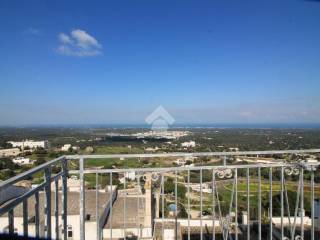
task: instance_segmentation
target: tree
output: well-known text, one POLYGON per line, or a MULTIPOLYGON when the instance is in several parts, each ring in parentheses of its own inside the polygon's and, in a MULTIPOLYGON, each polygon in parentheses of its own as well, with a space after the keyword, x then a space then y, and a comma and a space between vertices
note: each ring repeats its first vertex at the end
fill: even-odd
MULTIPOLYGON (((165 194, 175 194, 175 184, 172 179, 168 179, 165 183, 164 189, 165 194)), ((177 197, 184 200, 186 192, 186 187, 184 185, 178 184, 177 185, 177 197)))
POLYGON ((36 167, 37 166, 42 164, 46 162, 46 161, 43 157, 39 157, 35 162, 36 167))

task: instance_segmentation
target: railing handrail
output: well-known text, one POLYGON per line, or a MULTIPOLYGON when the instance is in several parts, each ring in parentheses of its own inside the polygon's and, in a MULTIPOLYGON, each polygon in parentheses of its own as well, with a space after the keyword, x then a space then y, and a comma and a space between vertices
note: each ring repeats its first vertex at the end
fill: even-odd
MULTIPOLYGON (((105 173, 116 173, 137 172, 155 172, 159 173, 161 172, 165 173, 166 172, 183 171, 212 170, 235 169, 262 168, 267 168, 290 167, 299 166, 303 167, 308 166, 313 166, 315 167, 320 166, 320 162, 316 163, 307 163, 303 164, 299 163, 285 163, 260 163, 254 164, 232 165, 215 165, 195 166, 191 167, 187 166, 171 167, 167 167, 145 168, 138 168, 106 169, 98 169, 100 168, 93 169, 89 169, 83 170, 83 174, 91 174, 96 173, 100 174, 105 173)), ((78 174, 80 170, 69 170, 69 174, 78 174)))
POLYGON ((68 159, 79 159, 84 158, 82 159, 99 158, 142 158, 165 157, 193 157, 216 156, 230 156, 253 155, 261 155, 284 154, 293 154, 316 153, 320 153, 320 149, 303 149, 299 150, 279 150, 257 151, 240 151, 218 152, 181 152, 159 153, 148 153, 126 154, 101 154, 79 155, 66 155, 65 157, 68 159))
POLYGON ((61 157, 56 158, 40 165, 26 171, 15 176, 4 181, 0 182, 0 190, 2 190, 11 185, 19 181, 23 180, 28 177, 32 175, 49 167, 50 166, 55 164, 59 162, 65 158, 65 156, 61 156, 61 157))
MULTIPOLYGON (((254 155, 261 155, 284 154, 292 154, 315 153, 320 153, 320 149, 302 149, 300 150, 280 150, 258 151, 244 151, 222 152, 197 152, 189 153, 183 152, 161 153, 154 153, 132 154, 105 154, 95 155, 97 154, 89 155, 67 155, 61 156, 43 164, 42 164, 15 176, 4 181, 0 182, 0 189, 3 189, 36 173, 49 167, 50 166, 55 164, 64 159, 70 160, 99 158, 101 159, 116 158, 141 158, 164 157, 194 157, 217 156, 231 156, 254 155)), ((112 172, 121 172, 126 171, 123 169, 112 169, 112 172)), ((189 167, 185 169, 193 170, 193 169, 197 170, 197 167, 189 167)), ((90 170, 85 170, 86 174, 90 170)), ((143 171, 147 171, 146 167, 143 171)), ((266 167, 266 164, 261 165, 266 167)), ((98 171, 104 171, 103 169, 98 171)), ((158 170, 161 168, 157 168, 158 170)), ((106 172, 110 172, 109 170, 106 172)), ((248 167, 248 165, 245 166, 248 167)))

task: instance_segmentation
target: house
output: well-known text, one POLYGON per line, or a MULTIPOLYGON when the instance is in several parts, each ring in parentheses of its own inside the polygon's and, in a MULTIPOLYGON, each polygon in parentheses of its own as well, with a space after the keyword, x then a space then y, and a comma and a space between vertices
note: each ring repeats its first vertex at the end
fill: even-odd
POLYGON ((124 183, 125 178, 126 179, 130 181, 135 181, 136 179, 136 174, 133 170, 132 172, 125 172, 125 173, 121 175, 119 173, 119 181, 122 183, 124 183))
POLYGON ((94 150, 93 147, 89 146, 85 148, 85 152, 89 153, 93 153, 94 150))
POLYGON ((195 141, 188 141, 190 142, 185 142, 181 143, 181 146, 187 148, 191 148, 196 146, 196 145, 195 141))
POLYGON ((31 164, 34 162, 28 158, 22 157, 18 157, 13 159, 12 158, 12 162, 19 165, 24 165, 31 164))
POLYGON ((192 166, 195 164, 192 164, 196 158, 196 157, 191 156, 187 156, 183 158, 180 158, 174 161, 178 166, 192 166))
POLYGON ((310 166, 310 165, 314 164, 317 164, 318 162, 318 160, 313 158, 307 158, 305 161, 304 159, 304 163, 309 164, 311 164, 308 166, 305 168, 310 171, 312 170, 312 166, 310 166))
POLYGON ((12 147, 15 147, 23 149, 27 147, 31 149, 40 148, 48 148, 49 146, 49 142, 47 140, 39 141, 29 140, 26 140, 18 142, 20 141, 14 142, 16 141, 12 141, 6 142, 12 145, 12 147))
POLYGON ((71 144, 65 144, 61 147, 61 151, 69 151, 69 148, 70 150, 72 146, 71 145, 71 144))
POLYGON ((230 147, 229 150, 232 151, 239 151, 239 148, 237 147, 230 147))
POLYGON ((186 163, 186 159, 184 158, 180 158, 175 161, 174 162, 179 166, 184 166, 186 163))
POLYGON ((153 147, 155 148, 149 147, 144 149, 146 150, 145 151, 149 152, 153 152, 158 150, 161 148, 157 147, 153 147))
POLYGON ((76 151, 80 150, 80 147, 78 146, 72 146, 72 150, 76 151))
POLYGON ((212 193, 212 189, 211 185, 210 185, 206 183, 202 183, 202 185, 200 184, 191 184, 189 185, 192 190, 198 192, 200 192, 201 190, 202 187, 202 191, 204 193, 212 193))
MULTIPOLYGON (((67 203, 68 239, 80 239, 80 213, 79 215, 80 204, 79 200, 80 196, 80 192, 68 192, 67 203)), ((86 239, 96 239, 96 231, 97 227, 96 222, 96 190, 86 190, 85 194, 86 210, 86 228, 85 235, 86 239)), ((35 237, 35 199, 33 195, 28 201, 28 227, 29 237, 35 237)), ((22 203, 15 208, 14 215, 14 222, 15 232, 19 235, 23 235, 23 212, 22 203)), ((108 205, 109 198, 109 194, 104 191, 100 190, 98 195, 100 203, 105 203, 98 206, 98 213, 101 217, 108 205)), ((8 215, 6 213, 0 217, 0 233, 8 233, 8 215)), ((39 192, 39 205, 40 207, 39 212, 44 214, 45 196, 44 192, 39 192)), ((45 215, 40 213, 40 237, 43 237, 45 232, 45 215)), ((51 210, 51 215, 52 229, 55 229, 55 218, 54 207, 52 207, 51 210)), ((59 211, 59 231, 61 236, 63 231, 61 223, 62 221, 61 211, 59 211)), ((62 193, 59 192, 58 200, 59 199, 58 205, 62 207, 62 193)), ((51 205, 54 206, 54 199, 54 194, 51 194, 51 205)), ((52 239, 56 239, 55 231, 52 231, 52 239)))
MULTIPOLYGON (((80 192, 80 181, 76 175, 72 175, 71 177, 67 179, 67 187, 69 192, 80 192)), ((62 181, 59 181, 58 184, 58 189, 61 190, 62 188, 62 181)), ((51 189, 52 191, 55 190, 55 184, 53 181, 51 184, 51 189)), ((87 184, 89 183, 85 182, 85 186, 89 185, 87 184)))

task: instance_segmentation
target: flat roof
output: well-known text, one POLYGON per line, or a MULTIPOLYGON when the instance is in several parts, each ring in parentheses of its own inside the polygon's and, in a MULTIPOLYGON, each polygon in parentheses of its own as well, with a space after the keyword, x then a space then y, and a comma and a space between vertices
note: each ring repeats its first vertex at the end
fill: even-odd
MULTIPOLYGON (((139 227, 142 223, 142 227, 144 225, 145 205, 145 199, 143 196, 137 197, 139 196, 127 196, 126 198, 120 195, 114 203, 113 207, 112 208, 112 228, 123 228, 125 222, 126 228, 139 227), (124 211, 126 211, 126 215, 124 220, 124 211), (126 210, 124 210, 125 208, 124 208, 126 204, 126 210), (139 208, 138 206, 139 203, 139 208)), ((110 221, 111 217, 108 217, 107 223, 106 223, 104 227, 105 229, 109 229, 110 227, 110 221)))
MULTIPOLYGON (((96 190, 85 190, 85 208, 86 214, 90 214, 90 221, 96 221, 96 190)), ((67 192, 67 215, 79 215, 80 209, 80 192, 67 192)), ((99 192, 99 214, 101 214, 109 201, 109 194, 105 192, 99 192)), ((44 192, 39 192, 39 207, 40 221, 44 218, 44 214, 45 196, 44 192)), ((28 199, 28 218, 35 216, 35 197, 33 196, 28 199)), ((14 217, 23 217, 23 209, 22 204, 20 204, 14 208, 14 217)), ((55 203, 55 197, 54 192, 51 192, 51 213, 54 217, 55 203)), ((60 190, 58 198, 58 203, 59 215, 61 215, 62 209, 62 193, 60 190)), ((1 216, 7 216, 7 214, 1 216)))

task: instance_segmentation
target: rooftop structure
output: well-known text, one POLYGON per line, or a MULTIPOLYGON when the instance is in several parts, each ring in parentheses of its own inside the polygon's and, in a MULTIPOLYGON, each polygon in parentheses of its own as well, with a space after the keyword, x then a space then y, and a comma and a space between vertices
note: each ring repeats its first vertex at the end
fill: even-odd
POLYGON ((31 158, 22 157, 18 157, 13 159, 12 158, 12 162, 17 164, 19 165, 23 165, 32 164, 32 160, 29 159, 31 158))
POLYGON ((29 139, 22 141, 9 141, 7 142, 13 146, 11 147, 15 147, 23 149, 27 147, 31 149, 40 148, 48 148, 49 146, 49 142, 46 140, 40 141, 28 140, 29 139))
POLYGON ((188 141, 190 142, 185 142, 181 143, 181 146, 187 148, 191 148, 196 146, 196 145, 195 141, 188 141))

